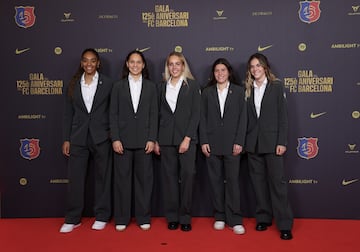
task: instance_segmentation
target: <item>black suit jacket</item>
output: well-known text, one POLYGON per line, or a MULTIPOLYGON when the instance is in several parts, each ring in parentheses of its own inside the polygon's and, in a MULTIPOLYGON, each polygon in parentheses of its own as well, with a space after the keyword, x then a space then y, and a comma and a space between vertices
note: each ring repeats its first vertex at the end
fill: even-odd
POLYGON ((246 107, 244 91, 243 87, 230 83, 228 92, 225 103, 223 116, 221 119, 221 114, 217 90, 217 86, 215 85, 205 88, 202 94, 202 101, 200 127, 200 144, 210 144, 211 154, 218 155, 228 155, 232 154, 234 144, 238 144, 244 147, 246 128, 246 107))
POLYGON ((88 133, 90 133, 94 143, 97 144, 109 139, 109 112, 110 98, 113 81, 109 78, 102 74, 99 74, 98 83, 91 111, 89 114, 83 100, 80 81, 77 84, 74 89, 73 96, 69 97, 66 91, 65 107, 63 121, 63 141, 70 141, 72 144, 85 146, 87 142, 88 133))
POLYGON ((261 105, 260 117, 257 118, 254 102, 254 89, 251 90, 251 96, 247 99, 248 107, 248 122, 246 140, 246 151, 254 153, 256 150, 256 144, 258 153, 275 153, 277 145, 287 146, 288 123, 287 110, 286 97, 283 85, 280 81, 274 81, 267 84, 261 105))
POLYGON ((166 99, 166 82, 162 83, 158 86, 159 104, 159 126, 158 141, 160 145, 179 145, 186 136, 190 137, 192 143, 197 143, 198 139, 197 132, 198 134, 198 126, 200 118, 200 105, 201 99, 200 92, 200 88, 196 81, 188 79, 186 84, 184 80, 179 92, 175 112, 173 113, 166 99))
POLYGON ((115 83, 112 91, 110 111, 110 119, 111 137, 112 141, 120 140, 125 148, 143 148, 146 146, 146 142, 151 141, 155 142, 157 138, 158 118, 158 109, 156 85, 149 80, 145 79, 142 80, 142 87, 137 111, 135 114, 133 107, 128 79, 126 78, 115 83))

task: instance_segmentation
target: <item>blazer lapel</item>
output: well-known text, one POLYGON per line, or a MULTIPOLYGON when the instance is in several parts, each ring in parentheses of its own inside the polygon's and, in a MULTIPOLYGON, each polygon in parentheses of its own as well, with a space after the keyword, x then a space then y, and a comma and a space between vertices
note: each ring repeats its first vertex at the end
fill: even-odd
POLYGON ((129 79, 125 79, 123 80, 124 82, 124 93, 126 97, 127 102, 133 112, 134 113, 135 113, 132 100, 131 97, 130 84, 128 80, 129 79))
POLYGON ((168 103, 166 99, 166 94, 167 82, 163 83, 163 85, 161 89, 162 91, 162 96, 161 94, 162 99, 161 97, 163 103, 164 103, 167 109, 172 113, 173 113, 171 109, 169 104, 168 103))
POLYGON ((266 86, 264 94, 262 99, 261 106, 265 103, 263 102, 266 101, 266 98, 267 100, 271 92, 272 88, 272 86, 270 82, 268 82, 266 86))
POLYGON ((252 111, 255 116, 256 119, 257 117, 256 108, 255 108, 254 93, 254 89, 252 86, 250 98, 251 109, 252 111))
POLYGON ((100 74, 99 73, 99 77, 95 93, 93 102, 91 110, 92 112, 96 107, 101 99, 101 98, 103 95, 103 81, 100 74))
POLYGON ((233 92, 232 87, 233 87, 231 83, 230 82, 227 95, 224 106, 224 116, 226 112, 228 107, 231 106, 232 100, 233 100, 232 98, 232 94, 233 92))
POLYGON ((143 99, 145 99, 144 96, 144 92, 146 95, 147 89, 148 88, 147 81, 144 79, 142 79, 142 84, 140 94, 138 108, 137 110, 138 112, 141 107, 142 102, 143 104, 143 99))
POLYGON ((81 83, 79 80, 78 82, 75 88, 74 87, 74 92, 73 96, 75 97, 74 100, 74 101, 78 101, 78 106, 87 113, 88 113, 83 97, 81 90, 81 83))
POLYGON ((179 106, 182 106, 180 105, 179 105, 183 100, 185 96, 185 92, 186 92, 188 87, 185 81, 183 81, 180 88, 177 99, 176 106, 175 110, 176 112, 176 108, 179 106))
POLYGON ((221 119, 220 101, 219 103, 219 101, 217 88, 216 84, 212 86, 212 92, 211 90, 212 99, 215 101, 217 112, 221 119))
POLYGON ((172 111, 169 104, 168 103, 166 99, 166 91, 167 83, 165 83, 164 92, 164 102, 166 103, 169 110, 172 113, 175 113, 178 107, 185 98, 186 92, 189 87, 187 85, 185 81, 183 81, 180 88, 177 98, 175 111, 173 112, 172 111))

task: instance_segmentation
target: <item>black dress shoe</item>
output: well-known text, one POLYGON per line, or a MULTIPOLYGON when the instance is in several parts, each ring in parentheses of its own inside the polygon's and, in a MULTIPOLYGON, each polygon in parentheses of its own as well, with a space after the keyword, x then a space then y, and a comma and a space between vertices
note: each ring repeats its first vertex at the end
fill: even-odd
POLYGON ((271 223, 259 222, 261 223, 257 223, 256 228, 257 231, 264 231, 268 229, 266 228, 272 225, 271 223))
POLYGON ((181 230, 187 232, 192 230, 192 228, 191 224, 181 224, 181 230))
POLYGON ((170 230, 174 230, 178 229, 179 223, 177 222, 169 222, 168 225, 168 229, 170 230))
POLYGON ((280 238, 284 240, 290 240, 294 237, 292 235, 291 230, 283 230, 279 231, 281 232, 280 238))

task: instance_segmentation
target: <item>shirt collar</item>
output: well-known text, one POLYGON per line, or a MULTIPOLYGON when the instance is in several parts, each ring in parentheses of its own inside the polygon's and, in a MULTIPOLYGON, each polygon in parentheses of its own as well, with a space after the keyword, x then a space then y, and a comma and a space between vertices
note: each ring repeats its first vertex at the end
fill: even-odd
POLYGON ((133 76, 129 73, 128 78, 129 81, 136 82, 142 82, 142 74, 138 80, 135 80, 133 76))
MULTIPOLYGON (((175 87, 179 89, 180 89, 181 85, 182 84, 184 80, 183 76, 182 75, 176 84, 175 87)), ((167 82, 168 87, 170 84, 171 86, 171 78, 172 80, 171 76, 167 82)))
MULTIPOLYGON (((268 78, 267 80, 266 76, 261 86, 260 85, 260 89, 262 87, 266 87, 266 86, 268 82, 268 78)), ((257 86, 255 79, 253 82, 253 84, 255 88, 259 88, 258 84, 257 86)))
MULTIPOLYGON (((230 84, 230 83, 229 80, 226 84, 225 88, 223 89, 228 89, 230 84)), ((218 84, 216 84, 217 89, 219 89, 218 84)))
MULTIPOLYGON (((93 82, 97 83, 99 78, 99 73, 96 71, 93 77, 92 82, 93 82)), ((81 77, 81 84, 85 84, 85 73, 83 73, 81 77)))

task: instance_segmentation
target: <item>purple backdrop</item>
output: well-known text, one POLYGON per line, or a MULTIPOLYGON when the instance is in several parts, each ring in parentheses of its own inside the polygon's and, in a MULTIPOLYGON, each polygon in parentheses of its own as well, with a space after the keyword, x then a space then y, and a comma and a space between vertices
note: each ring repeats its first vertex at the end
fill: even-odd
MULTIPOLYGON (((0 5, 3 57, 1 61, 2 90, 0 99, 2 115, 1 132, 3 141, 0 171, 0 217, 36 217, 63 216, 67 183, 66 160, 61 153, 61 129, 63 94, 69 80, 79 64, 79 56, 84 48, 95 47, 102 58, 103 72, 115 79, 119 78, 124 58, 129 51, 137 48, 143 51, 148 61, 152 79, 157 82, 161 80, 166 55, 173 50, 182 51, 187 58, 195 76, 202 85, 206 84, 213 61, 219 57, 226 57, 232 64, 239 80, 244 79, 246 59, 253 53, 259 51, 267 55, 277 76, 284 81, 288 95, 290 125, 288 150, 286 164, 291 202, 296 217, 317 218, 360 218, 359 194, 360 190, 359 148, 360 110, 360 73, 359 68, 360 36, 358 30, 360 19, 360 4, 350 0, 338 1, 248 1, 238 0, 216 1, 127 1, 121 0, 95 1, 27 1, 8 1, 0 5)), ((209 187, 204 159, 199 152, 194 197, 194 216, 210 216, 212 212, 209 197, 209 187)), ((254 208, 254 196, 248 176, 246 162, 244 157, 241 175, 242 204, 245 215, 252 216, 254 208)), ((162 215, 161 185, 159 178, 159 160, 156 158, 153 215, 162 215)), ((92 195, 88 193, 86 214, 91 215, 92 195)), ((92 187, 89 183, 88 188, 91 193, 92 187)))

